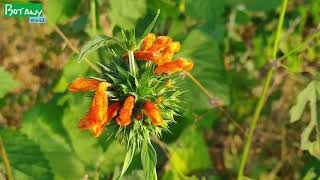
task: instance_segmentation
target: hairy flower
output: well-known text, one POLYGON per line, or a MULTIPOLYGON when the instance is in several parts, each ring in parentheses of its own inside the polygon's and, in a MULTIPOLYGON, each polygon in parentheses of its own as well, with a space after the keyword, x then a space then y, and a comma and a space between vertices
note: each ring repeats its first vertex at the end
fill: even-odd
POLYGON ((132 110, 134 107, 135 100, 134 96, 128 96, 123 104, 121 109, 120 110, 118 117, 117 116, 116 120, 118 124, 118 125, 122 126, 126 126, 130 124, 131 122, 131 118, 132 110))
POLYGON ((160 75, 165 73, 166 74, 170 74, 181 71, 189 71, 193 68, 193 64, 191 60, 189 60, 182 58, 180 58, 176 60, 171 62, 168 62, 162 65, 155 68, 154 72, 156 75, 160 75))
POLYGON ((154 62, 158 65, 161 66, 163 64, 171 61, 175 53, 179 52, 181 47, 181 44, 178 42, 173 42, 169 44, 162 52, 162 58, 158 58, 158 62, 154 62))
POLYGON ((108 119, 108 101, 107 96, 105 91, 107 90, 108 84, 105 82, 100 82, 95 92, 92 103, 89 109, 89 111, 80 122, 79 121, 78 127, 84 130, 89 129, 94 136, 94 137, 98 137, 100 135, 104 128, 108 119))
POLYGON ((68 90, 72 92, 81 92, 79 91, 83 92, 86 91, 95 90, 98 86, 100 82, 101 81, 99 81, 95 79, 78 78, 72 82, 70 86, 69 84, 68 90))
POLYGON ((144 104, 144 112, 147 117, 151 119, 152 125, 157 126, 162 125, 164 124, 164 120, 162 119, 160 110, 154 103, 150 101, 146 101, 144 104))

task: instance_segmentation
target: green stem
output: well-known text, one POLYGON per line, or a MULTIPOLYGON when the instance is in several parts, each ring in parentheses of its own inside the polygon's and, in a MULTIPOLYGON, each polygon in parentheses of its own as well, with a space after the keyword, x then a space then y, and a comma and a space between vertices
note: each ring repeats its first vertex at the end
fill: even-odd
POLYGON ((135 63, 133 51, 128 51, 129 63, 129 69, 131 73, 135 76, 136 74, 135 63))
MULTIPOLYGON (((240 167, 238 173, 238 180, 242 180, 243 178, 245 166, 247 161, 248 155, 252 141, 252 139, 257 122, 259 120, 261 112, 264 106, 268 96, 268 92, 270 85, 271 80, 274 72, 272 68, 270 68, 267 74, 267 76, 264 82, 263 90, 257 106, 255 110, 253 118, 250 123, 248 136, 247 137, 244 148, 241 160, 240 167)), ((277 28, 275 42, 274 42, 272 58, 276 59, 277 52, 280 38, 281 31, 287 6, 287 4, 288 0, 283 0, 283 3, 281 12, 277 28)))
POLYGON ((91 11, 90 9, 91 16, 91 20, 92 26, 91 30, 92 28, 92 34, 94 37, 97 33, 97 25, 96 10, 96 4, 95 0, 91 0, 90 5, 91 11))
POLYGON ((4 145, 3 144, 1 137, 0 139, 0 155, 3 161, 4 166, 5 170, 5 171, 7 175, 8 180, 13 180, 13 177, 9 161, 7 157, 7 156, 4 145))

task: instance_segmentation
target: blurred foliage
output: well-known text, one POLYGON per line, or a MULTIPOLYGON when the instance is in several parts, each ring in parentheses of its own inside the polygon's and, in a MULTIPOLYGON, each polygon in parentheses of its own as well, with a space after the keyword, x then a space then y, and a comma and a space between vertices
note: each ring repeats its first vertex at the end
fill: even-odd
MULTIPOLYGON (((235 123, 245 129, 261 92, 261 84, 269 65, 279 9, 281 1, 274 0, 133 0, 49 0, 43 2, 48 23, 40 25, 28 24, 28 19, 22 17, 16 18, 0 17, 0 91, 0 123, 5 127, 0 129, 0 136, 9 158, 15 179, 116 179, 124 160, 126 151, 123 145, 104 134, 96 140, 87 132, 83 132, 76 127, 78 122, 87 111, 91 98, 84 99, 79 96, 67 92, 67 86, 75 77, 85 77, 95 74, 86 64, 77 62, 78 56, 68 48, 64 41, 55 30, 54 26, 59 27, 77 48, 100 34, 118 37, 120 27, 127 29, 135 28, 138 35, 142 33, 159 8, 161 12, 153 32, 160 35, 169 35, 182 43, 182 50, 176 55, 193 59, 195 66, 191 72, 210 92, 213 96, 223 101, 227 109, 223 112, 212 106, 212 101, 187 76, 181 84, 188 91, 183 95, 184 109, 182 117, 176 117, 177 123, 170 127, 170 132, 163 135, 162 142, 154 141, 158 157, 157 170, 159 179, 169 180, 190 179, 232 179, 236 176, 243 144, 244 134, 235 123)), ((291 54, 282 62, 287 67, 277 69, 277 74, 274 78, 270 94, 254 137, 246 174, 253 179, 316 179, 320 177, 319 160, 319 105, 319 82, 315 77, 319 69, 320 38, 316 38, 303 52, 291 54), (291 121, 301 120, 291 124, 289 109, 293 106, 291 113, 291 121)), ((289 5, 279 46, 278 58, 285 55, 315 33, 320 22, 320 0, 291 0, 289 5)), ((134 154, 133 162, 122 179, 144 179, 140 156, 134 154)), ((97 52, 89 52, 86 57, 93 62, 106 63, 110 61, 106 48, 99 48, 97 52)), ((0 2, 27 2, 1 0, 0 2)), ((0 178, 4 172, 1 165, 0 178)))

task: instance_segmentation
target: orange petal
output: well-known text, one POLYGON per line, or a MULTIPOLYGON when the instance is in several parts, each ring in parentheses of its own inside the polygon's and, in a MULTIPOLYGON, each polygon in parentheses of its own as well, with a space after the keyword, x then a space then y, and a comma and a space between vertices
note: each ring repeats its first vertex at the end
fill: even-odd
POLYGON ((85 130, 89 128, 91 124, 89 118, 88 114, 87 114, 79 121, 78 125, 78 129, 79 128, 83 130, 85 130))
POLYGON ((146 50, 151 51, 160 51, 164 49, 166 47, 172 42, 172 38, 168 36, 158 36, 156 39, 155 43, 149 48, 146 50))
POLYGON ((171 62, 168 62, 162 65, 155 68, 154 73, 157 75, 164 74, 162 73, 169 74, 170 74, 181 71, 189 71, 193 68, 193 64, 191 60, 187 60, 182 58, 180 58, 176 60, 171 62))
POLYGON ((153 125, 155 126, 162 125, 164 124, 164 120, 162 119, 161 114, 159 109, 155 104, 150 101, 146 101, 144 104, 144 112, 147 117, 151 119, 153 125))
POLYGON ((113 118, 117 115, 118 111, 120 108, 120 104, 121 103, 117 102, 112 104, 108 107, 108 111, 107 115, 108 113, 106 120, 107 121, 103 123, 107 123, 111 121, 112 119, 113 118))
POLYGON ((161 65, 167 62, 171 61, 172 57, 173 59, 174 54, 180 51, 181 45, 179 42, 173 42, 169 44, 162 52, 162 61, 157 65, 161 65))
POLYGON ((68 86, 69 91, 73 92, 86 91, 95 90, 98 86, 100 82, 101 81, 99 81, 95 79, 78 78, 72 82, 69 86, 69 88, 68 86))
POLYGON ((159 52, 147 51, 135 51, 134 53, 134 57, 140 60, 149 61, 154 61, 159 58, 160 58, 161 54, 159 52))
POLYGON ((140 50, 144 51, 145 50, 149 49, 152 45, 156 39, 156 38, 155 34, 151 33, 149 33, 144 39, 141 46, 140 50))
POLYGON ((131 118, 132 110, 134 106, 135 99, 134 96, 128 96, 125 101, 119 113, 119 115, 116 120, 119 125, 122 126, 126 126, 130 124, 131 122, 131 118))

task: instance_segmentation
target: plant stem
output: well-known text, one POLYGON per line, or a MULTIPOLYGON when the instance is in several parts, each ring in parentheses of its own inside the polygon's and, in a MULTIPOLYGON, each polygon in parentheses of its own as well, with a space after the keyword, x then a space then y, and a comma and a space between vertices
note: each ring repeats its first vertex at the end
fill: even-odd
MULTIPOLYGON (((267 74, 267 76, 264 82, 263 90, 257 106, 255 110, 253 118, 250 123, 248 136, 247 137, 244 148, 241 160, 240 167, 238 173, 238 180, 242 180, 243 179, 244 171, 248 156, 254 132, 257 122, 260 117, 261 112, 264 106, 267 99, 268 93, 267 93, 270 86, 270 83, 273 76, 273 72, 274 72, 272 68, 270 68, 267 74)), ((275 42, 274 42, 272 58, 276 59, 280 36, 283 23, 287 5, 288 0, 283 0, 282 8, 277 28, 275 42)))
POLYGON ((131 51, 128 51, 129 63, 129 69, 131 73, 135 76, 136 76, 135 62, 134 57, 133 51, 129 50, 131 51))
POLYGON ((184 74, 190 78, 204 93, 211 99, 213 99, 213 95, 211 95, 209 91, 196 79, 193 75, 188 72, 184 72, 184 74))
POLYGON ((92 26, 91 28, 93 36, 94 34, 95 36, 97 32, 97 28, 96 13, 96 4, 95 0, 91 0, 90 5, 91 20, 92 26))
POLYGON ((5 171, 7 175, 8 180, 13 180, 13 177, 9 161, 7 157, 7 156, 4 145, 3 144, 2 138, 0 138, 0 155, 3 161, 4 166, 5 170, 5 171))
MULTIPOLYGON (((79 51, 70 41, 59 28, 55 25, 54 26, 55 31, 62 37, 62 38, 67 44, 69 48, 75 52, 77 54, 79 54, 79 51)), ((98 73, 101 73, 101 70, 94 64, 88 59, 86 58, 84 58, 84 61, 94 70, 98 73)))

